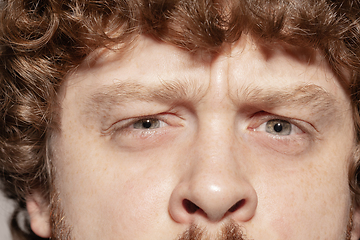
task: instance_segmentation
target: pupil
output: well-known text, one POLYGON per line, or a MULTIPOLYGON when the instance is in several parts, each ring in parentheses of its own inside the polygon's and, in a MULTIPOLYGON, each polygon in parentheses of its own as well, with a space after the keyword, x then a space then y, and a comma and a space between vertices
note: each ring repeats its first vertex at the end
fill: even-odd
POLYGON ((143 125, 144 128, 150 128, 152 124, 150 120, 145 120, 142 125, 143 125))
POLYGON ((282 123, 278 123, 274 125, 274 128, 275 132, 281 132, 283 128, 281 124, 282 123))

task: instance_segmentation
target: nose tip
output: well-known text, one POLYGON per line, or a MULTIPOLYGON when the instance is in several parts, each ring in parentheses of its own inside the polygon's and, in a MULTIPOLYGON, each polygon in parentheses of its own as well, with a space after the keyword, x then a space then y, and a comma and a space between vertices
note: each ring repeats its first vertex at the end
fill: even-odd
MULTIPOLYGON (((205 215, 210 221, 215 222, 221 220, 226 214, 226 207, 225 205, 225 210, 221 209, 216 210, 215 207, 212 211, 208 211, 204 212, 204 210, 189 200, 188 199, 184 199, 183 202, 183 206, 186 211, 190 214, 193 214, 197 212, 198 211, 201 213, 199 214, 205 215), (224 213, 225 211, 225 215, 224 213)), ((236 210, 240 208, 245 204, 245 200, 243 199, 237 202, 227 210, 227 212, 232 213, 236 211, 236 210)))
POLYGON ((193 183, 186 183, 184 184, 180 184, 173 192, 170 201, 170 214, 175 221, 182 223, 191 223, 200 219, 212 222, 218 222, 228 217, 239 222, 243 222, 247 221, 253 217, 257 204, 257 198, 254 189, 245 183, 238 183, 236 189, 229 185, 211 184, 206 184, 199 186, 193 183))
POLYGON ((243 199, 238 200, 236 195, 230 196, 225 196, 227 195, 220 186, 214 185, 213 184, 208 186, 207 185, 208 189, 205 189, 206 192, 204 196, 195 197, 194 196, 192 200, 186 199, 183 200, 183 205, 185 209, 189 214, 193 214, 198 211, 204 214, 210 221, 215 222, 221 220, 225 215, 229 213, 234 212, 245 203, 245 200, 243 199), (206 194, 211 195, 206 197, 206 194))

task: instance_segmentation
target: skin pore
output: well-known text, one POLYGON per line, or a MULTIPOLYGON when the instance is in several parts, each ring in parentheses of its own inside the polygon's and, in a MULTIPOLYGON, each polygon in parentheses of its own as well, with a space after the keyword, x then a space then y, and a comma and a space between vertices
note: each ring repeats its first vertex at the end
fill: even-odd
MULTIPOLYGON (((346 93, 320 54, 305 50, 301 51, 281 44, 257 45, 250 37, 244 35, 237 43, 224 46, 223 51, 216 55, 201 54, 193 55, 178 48, 141 36, 129 52, 106 51, 93 62, 86 62, 66 79, 60 92, 61 116, 61 131, 52 138, 53 157, 52 162, 55 176, 54 205, 71 232, 72 239, 167 239, 346 239, 351 203, 347 174, 354 146, 354 129, 350 102, 346 93)), ((42 227, 51 226, 44 220, 42 227)), ((37 224, 31 226, 37 234, 37 224)), ((360 237, 353 233, 353 239, 360 237)))

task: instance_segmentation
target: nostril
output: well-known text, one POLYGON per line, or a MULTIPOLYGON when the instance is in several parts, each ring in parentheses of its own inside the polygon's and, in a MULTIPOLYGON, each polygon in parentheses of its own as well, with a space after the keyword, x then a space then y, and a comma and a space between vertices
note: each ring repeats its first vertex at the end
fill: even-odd
POLYGON ((245 200, 243 199, 239 201, 232 206, 228 211, 230 212, 234 212, 240 208, 245 204, 245 200))
POLYGON ((196 212, 199 208, 197 205, 190 201, 186 199, 184 199, 182 204, 183 204, 184 207, 188 213, 192 214, 196 212))

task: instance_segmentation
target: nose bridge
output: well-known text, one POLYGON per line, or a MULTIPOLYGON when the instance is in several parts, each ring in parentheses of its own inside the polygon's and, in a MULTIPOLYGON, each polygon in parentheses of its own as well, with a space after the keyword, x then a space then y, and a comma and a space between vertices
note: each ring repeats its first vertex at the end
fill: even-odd
POLYGON ((194 201, 200 203, 206 209, 212 209, 215 215, 209 217, 214 220, 222 217, 224 211, 226 211, 243 199, 240 195, 238 189, 245 190, 246 181, 246 176, 242 172, 245 168, 245 164, 240 162, 246 160, 241 157, 241 152, 234 151, 236 140, 233 127, 228 122, 226 125, 226 119, 220 118, 216 118, 212 120, 207 120, 210 127, 207 127, 207 124, 203 124, 199 130, 196 142, 193 146, 192 153, 190 157, 192 168, 189 180, 190 187, 189 191, 194 194, 192 197, 194 201))
POLYGON ((214 58, 210 65, 210 71, 209 78, 210 78, 208 91, 203 102, 202 102, 198 112, 198 126, 197 137, 195 143, 197 150, 202 152, 202 154, 206 154, 205 158, 209 161, 215 161, 219 158, 218 155, 222 155, 223 157, 232 155, 231 149, 235 139, 235 129, 234 122, 235 112, 231 105, 232 103, 229 97, 228 74, 229 59, 228 52, 230 52, 230 48, 226 45, 222 54, 219 55, 214 58))
POLYGON ((196 155, 200 155, 199 159, 206 159, 206 162, 215 162, 219 161, 223 162, 227 159, 231 159, 234 153, 233 151, 234 145, 236 141, 235 128, 233 120, 233 114, 229 114, 225 109, 227 107, 220 107, 218 108, 214 107, 212 111, 199 115, 198 124, 197 134, 194 141, 192 149, 196 155))

